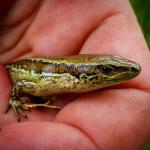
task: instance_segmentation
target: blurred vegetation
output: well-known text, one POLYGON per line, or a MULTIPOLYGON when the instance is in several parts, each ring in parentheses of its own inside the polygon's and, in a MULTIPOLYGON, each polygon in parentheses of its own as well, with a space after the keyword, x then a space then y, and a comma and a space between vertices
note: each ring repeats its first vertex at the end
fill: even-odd
MULTIPOLYGON (((130 0, 131 3, 134 9, 137 16, 139 22, 141 26, 146 40, 149 47, 150 49, 150 0, 130 0)), ((142 149, 145 150, 150 150, 150 142, 142 149)))
POLYGON ((144 148, 143 150, 150 150, 150 143, 148 143, 144 148))
POLYGON ((141 26, 146 40, 149 47, 150 49, 150 0, 130 0, 131 3, 134 9, 137 16, 139 22, 141 26))

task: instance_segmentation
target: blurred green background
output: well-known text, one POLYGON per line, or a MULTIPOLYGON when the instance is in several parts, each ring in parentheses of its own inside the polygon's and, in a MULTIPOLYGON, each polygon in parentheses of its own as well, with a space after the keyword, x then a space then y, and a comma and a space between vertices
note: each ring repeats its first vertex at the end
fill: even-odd
POLYGON ((150 0, 130 0, 131 3, 134 9, 137 16, 139 22, 143 30, 144 35, 146 40, 149 47, 150 49, 150 0))
MULTIPOLYGON (((134 9, 137 16, 137 18, 142 28, 143 32, 144 35, 146 40, 149 47, 150 49, 150 0, 130 0, 131 3, 134 9)), ((145 150, 150 150, 150 142, 142 149, 145 150)))

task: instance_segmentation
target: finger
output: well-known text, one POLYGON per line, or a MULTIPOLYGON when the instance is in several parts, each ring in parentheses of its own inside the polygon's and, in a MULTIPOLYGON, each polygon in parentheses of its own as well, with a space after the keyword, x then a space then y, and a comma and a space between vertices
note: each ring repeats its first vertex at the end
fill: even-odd
POLYGON ((42 6, 33 23, 32 22, 32 26, 29 31, 28 33, 27 31, 26 37, 33 48, 34 54, 42 56, 56 56, 69 55, 78 53, 85 39, 89 33, 97 24, 99 20, 98 8, 99 8, 99 1, 92 2, 88 0, 89 1, 75 1, 71 4, 70 1, 63 1, 62 5, 57 1, 45 1, 42 6), (86 10, 90 9, 90 11, 86 10), (93 22, 90 21, 93 20, 93 22))
POLYGON ((71 126, 59 123, 50 123, 43 122, 39 123, 25 123, 15 124, 8 127, 2 129, 0 133, 0 149, 10 150, 13 146, 14 149, 20 149, 24 150, 28 148, 33 150, 40 149, 68 149, 68 148, 73 150, 76 149, 96 150, 97 149, 95 145, 82 132, 78 129, 71 127, 71 126))
MULTIPOLYGON (((102 2, 98 0, 94 1, 86 0, 88 1, 76 1, 72 2, 68 1, 65 1, 60 5, 59 1, 52 1, 48 0, 41 3, 40 8, 34 13, 34 19, 32 15, 25 21, 24 21, 22 26, 17 24, 22 30, 14 36, 16 37, 21 32, 23 34, 20 39, 15 45, 12 49, 0 56, 0 62, 7 62, 12 59, 17 58, 26 54, 30 53, 30 56, 55 56, 77 54, 82 46, 88 35, 97 27, 99 23, 107 13, 110 8, 109 5, 107 8, 107 2, 102 2), (102 6, 105 6, 105 11, 102 6)), ((11 29, 14 31, 16 30, 11 29)))
POLYGON ((86 41, 83 46, 81 53, 92 53, 107 54, 111 54, 120 55, 135 61, 141 65, 142 69, 142 71, 139 77, 134 80, 133 80, 132 84, 135 84, 137 88, 140 88, 149 91, 150 83, 150 81, 146 79, 150 74, 148 70, 147 65, 150 64, 150 57, 148 49, 140 29, 138 24, 132 11, 130 5, 129 7, 128 1, 119 1, 115 0, 117 1, 112 1, 112 3, 117 3, 117 5, 112 5, 113 8, 110 10, 114 10, 112 12, 108 11, 107 15, 104 16, 105 19, 100 22, 99 25, 86 41))
POLYGON ((143 145, 149 140, 150 136, 150 129, 149 131, 150 123, 149 117, 150 109, 149 94, 146 93, 139 90, 127 89, 119 90, 109 90, 91 94, 85 97, 79 99, 75 101, 66 107, 61 111, 56 118, 56 121, 63 122, 67 124, 70 124, 83 131, 97 145, 99 149, 111 149, 132 150, 141 149, 143 145))
POLYGON ((0 86, 1 84, 0 89, 0 128, 6 124, 7 121, 8 123, 11 117, 8 115, 8 116, 4 113, 8 102, 9 96, 9 92, 11 88, 9 79, 8 78, 6 70, 4 67, 5 66, 0 65, 0 76, 1 74, 0 79, 0 86))
POLYGON ((24 37, 24 36, 33 19, 34 14, 37 10, 38 6, 39 6, 40 2, 39 0, 32 0, 30 1, 21 1, 17 2, 13 1, 6 1, 1 3, 1 7, 5 10, 0 11, 1 21, 0 26, 1 24, 0 33, 1 31, 0 44, 0 62, 3 63, 7 62, 27 52, 25 51, 29 49, 28 43, 23 43, 26 42, 21 39, 24 37))
MULTIPOLYGON (((150 109, 149 106, 149 94, 145 92, 138 90, 128 90, 123 89, 122 91, 114 90, 113 89, 112 93, 107 91, 106 93, 100 92, 95 97, 93 93, 90 98, 87 97, 81 100, 75 102, 69 105, 59 113, 56 119, 57 121, 61 121, 72 125, 83 130, 101 149, 120 149, 124 150, 141 149, 142 145, 148 140, 150 135, 149 131, 149 119, 146 119, 150 109), (143 126, 146 126, 147 128, 143 130, 143 126)), ((118 9, 111 9, 121 13, 112 13, 116 15, 110 16, 103 21, 99 26, 89 37, 86 41, 81 53, 93 53, 114 54, 118 54, 136 61, 140 63, 142 67, 143 73, 140 77, 132 81, 132 85, 137 83, 136 88, 148 89, 150 83, 144 83, 147 79, 147 70, 145 66, 149 61, 149 56, 147 47, 145 43, 142 35, 136 22, 131 10, 127 9, 129 5, 122 1, 115 1, 117 4, 118 9), (124 20, 124 18, 128 18, 129 21, 124 20), (123 26, 123 31, 119 28, 123 26), (131 49, 131 47, 133 51, 130 55, 131 49), (121 6, 119 5, 121 2, 121 6), (124 9, 122 8, 124 5, 124 9), (129 31, 126 29, 130 29, 129 31)), ((107 13, 110 14, 110 11, 107 13)))

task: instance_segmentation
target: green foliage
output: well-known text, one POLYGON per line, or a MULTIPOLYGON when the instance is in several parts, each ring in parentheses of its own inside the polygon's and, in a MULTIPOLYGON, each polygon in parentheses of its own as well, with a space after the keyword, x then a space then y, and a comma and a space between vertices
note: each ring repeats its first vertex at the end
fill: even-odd
POLYGON ((149 47, 150 49, 150 0, 130 0, 133 7, 137 16, 139 22, 143 30, 143 32, 149 47))
POLYGON ((144 148, 143 150, 150 150, 150 143, 148 143, 144 148))

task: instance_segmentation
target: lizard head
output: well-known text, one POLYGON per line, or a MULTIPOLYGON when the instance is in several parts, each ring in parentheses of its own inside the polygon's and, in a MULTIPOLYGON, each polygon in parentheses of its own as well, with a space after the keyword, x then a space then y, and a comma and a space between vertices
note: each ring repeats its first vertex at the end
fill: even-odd
POLYGON ((93 80, 95 83, 94 78, 97 78, 95 79, 103 85, 100 86, 108 86, 119 83, 123 81, 125 81, 133 78, 140 74, 141 70, 141 69, 140 65, 134 62, 120 56, 112 55, 106 55, 99 57, 100 56, 95 56, 95 59, 93 56, 93 64, 95 60, 95 70, 94 68, 95 75, 91 76, 90 80, 94 79, 93 80))
POLYGON ((140 65, 134 62, 120 56, 112 55, 91 55, 86 57, 89 57, 85 59, 89 60, 86 62, 85 60, 84 65, 80 70, 82 72, 83 70, 83 73, 80 74, 80 79, 81 77, 83 81, 85 78, 85 82, 89 85, 93 86, 93 88, 100 88, 104 87, 109 86, 120 83, 120 82, 128 80, 133 78, 140 74, 141 70, 141 69, 140 65))

